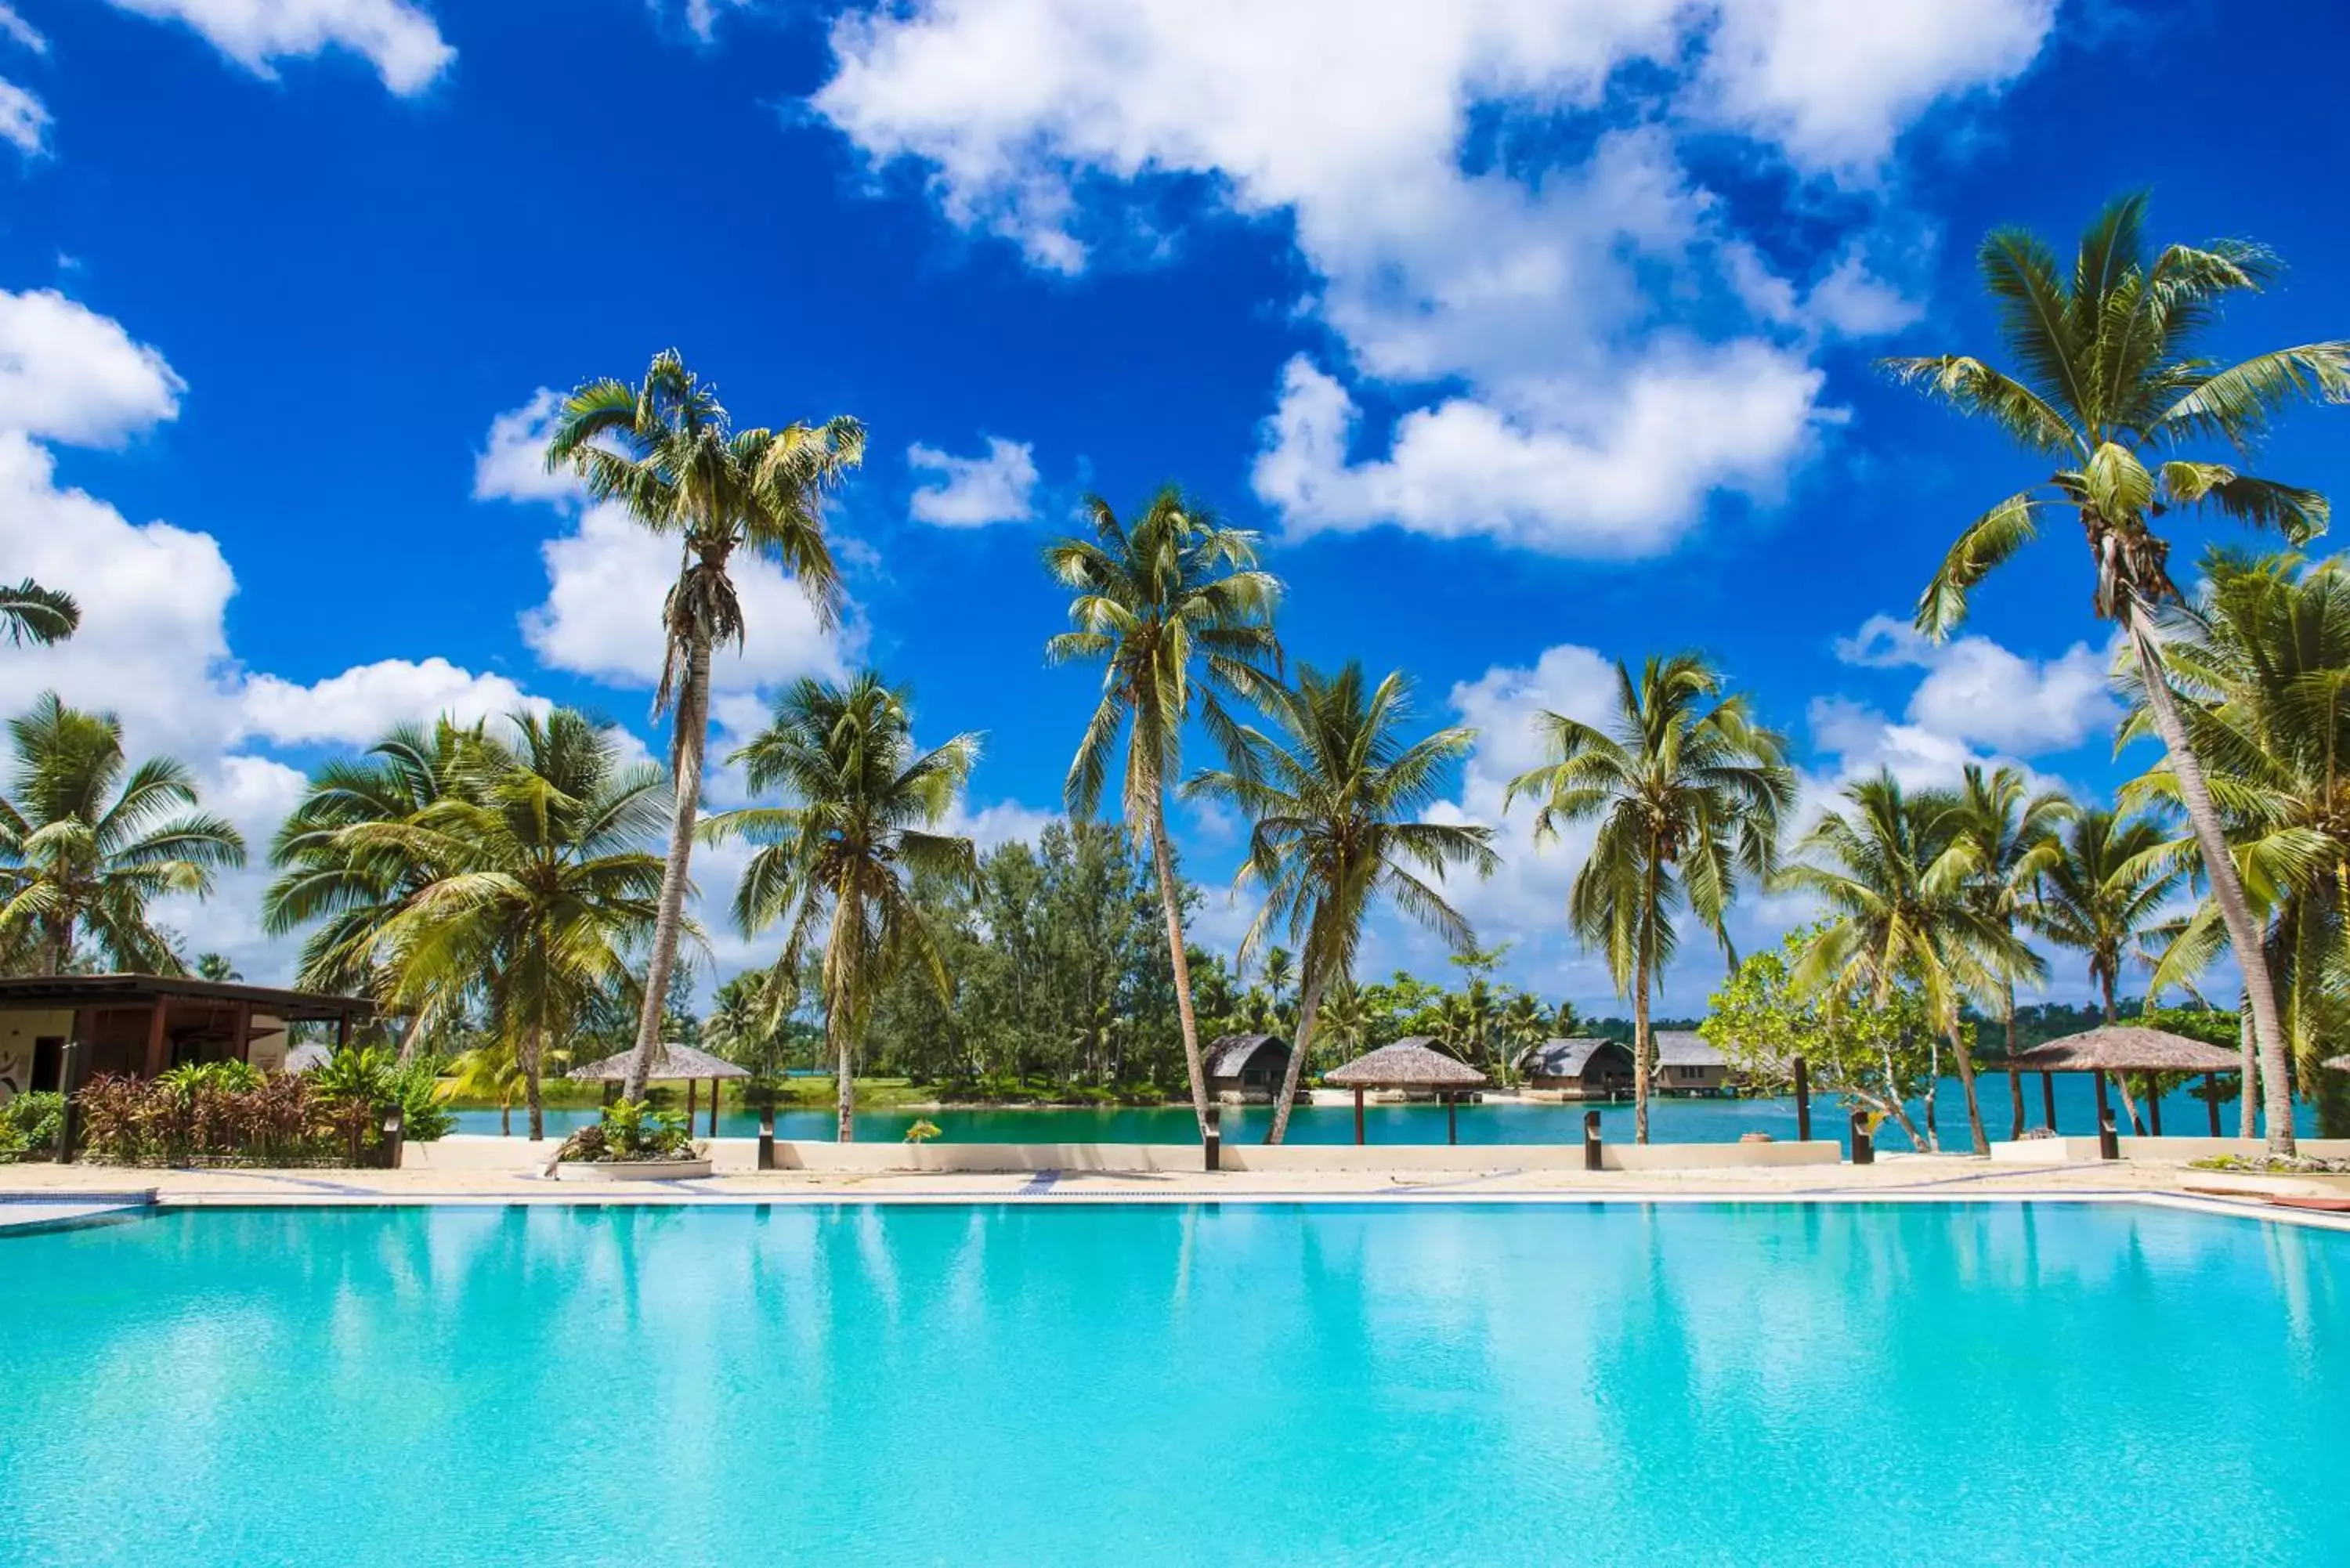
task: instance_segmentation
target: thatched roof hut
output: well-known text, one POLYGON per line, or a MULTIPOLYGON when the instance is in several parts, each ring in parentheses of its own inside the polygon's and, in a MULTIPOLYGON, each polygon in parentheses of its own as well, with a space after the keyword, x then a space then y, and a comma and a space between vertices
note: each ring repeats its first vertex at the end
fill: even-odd
MULTIPOLYGON (((685 1081, 688 1086, 686 1115, 689 1129, 696 1113, 699 1081, 708 1079, 711 1085, 708 1116, 709 1135, 717 1136, 721 1080, 753 1078, 751 1071, 689 1045, 665 1043, 655 1051, 647 1075, 648 1081, 685 1081)), ((601 1081, 607 1085, 605 1099, 608 1105, 629 1076, 634 1053, 632 1048, 572 1069, 565 1075, 571 1080, 601 1081)))
POLYGON ((2211 1137, 2220 1136, 2220 1098, 2213 1075, 2236 1072, 2241 1064, 2239 1053, 2178 1034, 2140 1025, 2106 1025, 2048 1042, 2015 1054, 2006 1064, 2012 1070, 2042 1074, 2044 1120, 2054 1131, 2054 1101, 2049 1075, 2058 1072, 2088 1072, 2094 1075, 2100 1125, 2108 1114, 2106 1075, 2135 1073, 2147 1075, 2147 1096, 2152 1133, 2161 1134, 2161 1102, 2151 1075, 2161 1072, 2207 1075, 2205 1092, 2211 1137))
POLYGON ((1436 1048, 1427 1036, 1401 1039, 1368 1053, 1325 1075, 1324 1083, 1354 1091, 1356 1144, 1365 1144, 1364 1094, 1370 1089, 1435 1091, 1447 1108, 1448 1143, 1457 1143, 1457 1093, 1484 1086, 1488 1082, 1484 1075, 1436 1048))
POLYGON ((1291 1048, 1282 1037, 1267 1033, 1232 1033, 1221 1036, 1209 1044, 1203 1054, 1203 1071, 1211 1094, 1246 1098, 1272 1098, 1284 1080, 1291 1048))

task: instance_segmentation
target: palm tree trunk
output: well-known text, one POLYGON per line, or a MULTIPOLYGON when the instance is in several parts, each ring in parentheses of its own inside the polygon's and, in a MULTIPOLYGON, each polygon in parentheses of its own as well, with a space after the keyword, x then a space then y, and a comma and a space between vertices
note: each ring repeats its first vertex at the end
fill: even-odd
MULTIPOLYGON (((1148 828, 1167 931, 1180 1034, 1199 1134, 1203 1143, 1206 1137, 1208 1098, 1203 1060, 1198 1034, 1179 897, 1175 882, 1161 794, 1154 788, 1149 799, 1148 828)), ((1286 1122, 1287 1104, 1285 1098, 1276 1115, 1277 1126, 1286 1122)), ((1303 1051, 1294 1040, 1291 1059, 1293 1069, 1303 1051)))
POLYGON ((828 1004, 827 1012, 827 1032, 837 1064, 836 1108, 837 1112, 837 1141, 844 1144, 854 1141, 854 1070, 851 1032, 840 1016, 840 1010, 828 1004))
POLYGON ((2248 1006, 2240 1011, 2240 1137, 2248 1140, 2258 1137, 2256 1101, 2259 1063, 2252 1022, 2248 1006))
POLYGON ((1962 1087, 1969 1125, 1971 1147, 1974 1155, 1986 1158, 1990 1155, 1989 1144, 1980 1107, 1976 1079, 1970 1052, 1964 1043, 1963 1028, 1954 1012, 1949 1033, 1962 1087))
POLYGON ((2272 1154, 2290 1158, 2296 1153, 2284 1039, 2264 950, 2201 768, 2189 745, 2148 617, 2135 601, 2124 607, 2124 624, 2138 663, 2151 716, 2165 744, 2202 858, 2211 896, 2227 929, 2251 1006, 2259 1054, 2268 1127, 2267 1147, 2272 1154))
POLYGON ((1284 1070, 1282 1086, 1276 1102, 1273 1121, 1264 1142, 1271 1146, 1284 1142, 1304 1062, 1307 1056, 1325 989, 1323 978, 1318 972, 1308 979, 1302 996, 1295 1038, 1284 1070))
MULTIPOLYGON (((2144 1136, 2145 1132, 2133 1097, 2130 1093, 2126 1073, 2111 1074, 2112 1080, 2119 1093, 2126 1119, 2133 1136, 2144 1136)), ((2115 994, 2118 965, 2117 961, 2101 976, 2104 1023, 2109 1027, 2117 1023, 2117 1007, 2115 994)))
POLYGON ((420 1007, 404 1031, 398 1056, 399 1064, 405 1066, 411 1064, 423 1037, 426 1012, 420 1007))
POLYGON ((1635 1025, 1634 1058, 1635 1116, 1635 1142, 1645 1147, 1649 1141, 1649 1103, 1653 1042, 1649 1019, 1649 989, 1653 960, 1653 929, 1659 911, 1659 846, 1651 840, 1645 881, 1645 904, 1641 912, 1634 987, 1635 1025))
POLYGON ((2007 1070, 2012 1103, 2011 1141, 2021 1141, 2025 1128, 2025 1116, 2021 1073, 2012 1064, 2017 1049, 2017 1033, 2013 982, 2009 981, 2004 987, 2005 1014, 2004 1018, 2005 1053, 2010 1064, 2007 1070))
POLYGON ((673 722, 672 754, 673 816, 657 910, 637 1041, 622 1092, 625 1098, 640 1102, 660 1042, 668 991, 681 929, 682 901, 687 887, 707 740, 707 704, 712 650, 706 637, 697 635, 690 650, 687 679, 679 693, 673 722))
POLYGON ((545 1135, 541 1077, 541 1059, 542 1039, 541 1025, 535 1023, 526 1036, 524 1057, 525 1083, 528 1116, 528 1137, 530 1141, 543 1141, 545 1135))
POLYGON ((1939 1058, 1939 1039, 1929 1027, 1928 1033, 1930 1047, 1929 1077, 1924 1106, 1924 1126, 1929 1152, 1939 1153, 1938 1104, 1940 1072, 1939 1058))

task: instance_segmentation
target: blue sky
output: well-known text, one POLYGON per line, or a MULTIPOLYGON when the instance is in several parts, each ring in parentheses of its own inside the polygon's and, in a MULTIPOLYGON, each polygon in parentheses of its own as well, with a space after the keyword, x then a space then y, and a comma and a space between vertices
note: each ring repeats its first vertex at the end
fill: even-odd
MULTIPOLYGON (((11 711, 44 686, 123 712, 136 745, 183 754, 260 846, 317 757, 433 709, 577 701, 659 742, 646 711, 665 553, 538 477, 532 443, 546 394, 678 346, 745 422, 858 415, 873 451, 836 511, 856 608, 842 636, 820 635, 780 579, 751 573, 752 645, 721 671, 722 749, 779 679, 869 660, 915 687, 924 731, 989 733, 965 820, 990 839, 1029 831, 1053 805, 1091 684, 1038 657, 1063 608, 1035 556, 1089 488, 1127 507, 1171 477, 1267 535, 1296 656, 1408 670, 1426 719, 1483 728, 1447 810, 1491 822, 1540 707, 1594 712, 1611 659, 1703 646, 1792 736, 1815 801, 1882 763, 1920 781, 1996 758, 2095 791, 2120 777, 2082 561, 2054 537, 1991 582, 1966 642, 1928 653, 1895 629, 1956 526, 2033 475, 2022 458, 1873 376, 1878 353, 1991 348, 1970 251, 1989 225, 2020 221, 2066 242, 2106 195, 2150 184, 2162 237, 2256 236, 2292 264, 2282 286, 2227 324, 2223 350, 2340 335, 2350 223, 2337 210, 2328 95, 2299 81, 2350 46, 2335 7, 1973 0, 1247 5, 1221 0, 933 0, 884 8, 629 0, 463 7, 424 0, 8 0, 0 36, 0 565, 79 593, 89 624, 69 649, 0 659, 11 711), (2256 104, 2214 113, 2214 83, 2274 82, 2256 104)), ((1556 932, 1574 848, 1536 855, 1507 821, 1511 868, 1461 900, 1538 990, 1606 1006, 1605 976, 1556 932)), ((283 974, 288 953, 254 929, 255 872, 177 924, 257 976, 283 974)), ((2340 489, 2340 414, 2291 420, 2268 454, 2279 477, 2340 489)), ((1237 853, 1231 824, 1182 817, 1191 869, 1221 889, 1237 853)), ((1440 964, 1424 942, 1384 931, 1375 960, 1440 964)), ((1712 964, 1691 961, 1665 1005, 1699 1007, 1712 964)), ((1751 942, 1795 913, 1759 901, 1740 918, 1751 942)), ((1245 916, 1216 898, 1202 930, 1228 941, 1245 916)), ((761 950, 718 932, 722 971, 761 950)))

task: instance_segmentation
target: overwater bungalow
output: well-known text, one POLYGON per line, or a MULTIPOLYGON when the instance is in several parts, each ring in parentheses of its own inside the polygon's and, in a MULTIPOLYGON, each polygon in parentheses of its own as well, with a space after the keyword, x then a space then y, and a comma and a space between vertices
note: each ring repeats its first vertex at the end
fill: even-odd
POLYGON ((1291 1047, 1280 1037, 1265 1033, 1231 1033, 1213 1040, 1205 1052, 1204 1071, 1211 1096, 1229 1104, 1270 1104, 1277 1096, 1286 1070, 1291 1047))
POLYGON ((1528 1089, 1555 1093, 1567 1099, 1612 1099, 1633 1092, 1634 1061, 1629 1045, 1603 1037, 1585 1036, 1546 1040, 1522 1052, 1513 1065, 1528 1089))
POLYGON ((348 1044, 353 1027, 373 1016, 374 1005, 365 999, 182 976, 110 974, 0 977, 0 1096, 60 1088, 66 1045, 70 1040, 83 1046, 77 1075, 81 1081, 104 1073, 151 1078, 182 1064, 237 1060, 267 1070, 285 1066, 294 1023, 332 1023, 338 1044, 348 1044))
POLYGON ((1667 1095, 1717 1096, 1730 1093, 1734 1086, 1733 1075, 1726 1057, 1695 1032, 1659 1031, 1654 1035, 1659 1061, 1653 1091, 1667 1095))

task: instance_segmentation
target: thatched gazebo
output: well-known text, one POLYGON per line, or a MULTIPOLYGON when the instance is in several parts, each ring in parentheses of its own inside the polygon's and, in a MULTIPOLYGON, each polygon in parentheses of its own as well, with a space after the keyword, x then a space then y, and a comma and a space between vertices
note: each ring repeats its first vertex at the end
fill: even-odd
POLYGON ((1447 1108, 1448 1144, 1457 1144, 1457 1101, 1459 1093, 1487 1085, 1485 1075, 1438 1049, 1427 1036, 1402 1039, 1368 1053, 1325 1075, 1324 1083, 1354 1091, 1355 1143, 1366 1144, 1364 1102, 1367 1090, 1385 1089, 1437 1093, 1447 1108))
MULTIPOLYGON (((648 1081, 684 1081, 688 1086, 688 1128, 696 1114, 699 1081, 711 1081, 708 1128, 710 1136, 716 1137, 721 1081, 747 1079, 754 1075, 748 1070, 691 1046, 670 1043, 657 1048, 647 1074, 648 1081)), ((577 1081, 600 1081, 606 1085, 606 1103, 610 1104, 629 1075, 634 1048, 572 1069, 565 1076, 577 1081)))
POLYGON ((2143 1074, 2152 1135, 2161 1136, 2160 1102, 2152 1075, 2158 1073, 2203 1074, 2211 1137, 2222 1136, 2215 1075, 2241 1068, 2239 1053, 2174 1033, 2137 1025, 2106 1025, 2045 1043, 2012 1056, 2008 1064, 2018 1072, 2037 1072, 2042 1075, 2044 1123, 2053 1133, 2055 1120, 2052 1075, 2058 1072, 2088 1072, 2094 1074, 2100 1127, 2109 1110, 2106 1075, 2143 1074))

